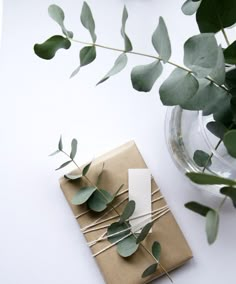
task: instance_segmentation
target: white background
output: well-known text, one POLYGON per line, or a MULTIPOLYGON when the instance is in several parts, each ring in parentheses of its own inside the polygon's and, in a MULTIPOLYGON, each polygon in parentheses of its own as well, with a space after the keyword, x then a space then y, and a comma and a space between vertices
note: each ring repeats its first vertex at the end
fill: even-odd
MULTIPOLYGON (((63 135, 65 145, 69 147, 71 138, 75 137, 79 140, 78 162, 81 163, 134 138, 138 146, 168 202, 193 251, 194 257, 188 264, 171 273, 175 283, 184 284, 215 283, 235 283, 236 231, 236 214, 230 202, 226 203, 222 210, 218 240, 214 245, 208 246, 204 231, 204 219, 184 208, 184 203, 191 200, 196 200, 204 202, 211 206, 218 206, 220 199, 195 189, 175 167, 166 148, 164 134, 164 121, 166 108, 161 105, 158 92, 159 85, 171 70, 167 65, 163 76, 149 94, 135 92, 132 88, 129 75, 133 66, 151 61, 135 56, 129 56, 129 64, 123 72, 95 88, 95 84, 109 69, 118 55, 114 52, 98 49, 96 62, 80 70, 78 76, 70 80, 69 75, 79 63, 79 50, 82 46, 74 44, 69 51, 60 51, 52 61, 45 61, 36 57, 33 52, 34 43, 43 41, 50 36, 60 33, 59 27, 47 16, 47 8, 52 2, 48 0, 6 0, 4 4, 2 41, 0 63, 1 92, 0 121, 1 145, 0 149, 1 179, 0 202, 0 284, 79 284, 105 283, 67 204, 59 188, 58 179, 65 171, 55 172, 54 169, 66 160, 63 156, 49 158, 48 154, 56 149, 60 134, 63 135)), ((159 15, 163 16, 167 24, 173 48, 172 61, 182 63, 182 49, 184 41, 192 35, 199 33, 194 18, 184 16, 180 10, 183 0, 88 0, 94 15, 99 43, 122 48, 123 42, 120 33, 121 16, 124 3, 129 11, 129 19, 127 23, 127 32, 133 42, 134 50, 146 53, 155 54, 150 38, 158 22, 159 15)), ((57 0, 57 4, 64 8, 66 16, 66 26, 75 32, 75 38, 90 41, 88 33, 80 24, 80 12, 83 0, 57 0)), ((153 282, 162 284, 169 283, 168 279, 164 277, 153 282)))

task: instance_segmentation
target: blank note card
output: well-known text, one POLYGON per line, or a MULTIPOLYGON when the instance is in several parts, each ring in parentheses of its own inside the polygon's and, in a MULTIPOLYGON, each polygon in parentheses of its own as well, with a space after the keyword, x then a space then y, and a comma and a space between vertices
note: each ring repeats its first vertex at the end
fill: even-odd
MULTIPOLYGON (((129 193, 129 200, 134 200, 136 204, 135 210, 134 213, 131 218, 136 217, 137 217, 144 214, 149 213, 152 211, 151 197, 151 173, 149 169, 129 169, 128 171, 129 193)), ((149 223, 152 219, 150 214, 130 221, 130 223, 133 228, 142 227, 147 223, 149 223)))

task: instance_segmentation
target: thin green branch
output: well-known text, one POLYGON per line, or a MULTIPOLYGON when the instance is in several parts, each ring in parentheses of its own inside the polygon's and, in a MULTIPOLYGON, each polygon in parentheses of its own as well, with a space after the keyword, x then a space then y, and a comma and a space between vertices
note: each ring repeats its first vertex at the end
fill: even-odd
POLYGON ((221 29, 221 30, 225 39, 226 42, 229 47, 230 43, 224 28, 221 29))
MULTIPOLYGON (((68 38, 70 40, 74 42, 79 43, 85 45, 93 46, 101 48, 118 52, 123 53, 127 53, 131 54, 145 57, 150 58, 157 60, 163 61, 163 59, 161 57, 148 54, 139 52, 131 51, 124 51, 126 50, 111 47, 95 43, 90 43, 74 39, 68 38)), ((194 73, 191 69, 187 68, 169 60, 169 61, 165 62, 175 67, 183 70, 192 74, 194 74, 194 73)), ((209 76, 208 76, 204 78, 209 81, 225 91, 229 93, 229 91, 224 85, 220 85, 214 80, 209 76)))

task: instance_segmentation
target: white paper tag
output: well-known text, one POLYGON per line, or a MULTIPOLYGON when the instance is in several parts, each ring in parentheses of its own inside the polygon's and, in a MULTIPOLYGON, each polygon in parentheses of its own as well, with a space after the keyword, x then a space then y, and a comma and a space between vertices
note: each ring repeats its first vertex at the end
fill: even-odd
MULTIPOLYGON (((136 217, 137 217, 144 214, 149 213, 152 211, 151 195, 151 173, 149 169, 129 169, 128 172, 129 194, 129 200, 134 200, 136 204, 135 210, 134 213, 131 218, 136 217)), ((143 227, 147 223, 151 222, 152 219, 151 214, 130 221, 130 223, 134 231, 135 229, 143 227)))

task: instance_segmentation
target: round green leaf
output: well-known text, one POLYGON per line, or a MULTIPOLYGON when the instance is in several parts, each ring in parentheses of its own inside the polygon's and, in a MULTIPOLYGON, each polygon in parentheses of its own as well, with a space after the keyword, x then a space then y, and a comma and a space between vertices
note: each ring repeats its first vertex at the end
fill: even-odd
POLYGON ((152 253, 154 257, 155 257, 157 261, 159 261, 161 254, 161 246, 159 242, 155 241, 152 246, 152 253))
POLYGON ((223 141, 226 148, 228 152, 232 157, 236 158, 236 130, 231 130, 227 132, 224 136, 223 141))
POLYGON ((117 244, 117 252, 118 252, 120 256, 124 257, 128 257, 134 254, 137 250, 139 246, 139 244, 136 244, 136 238, 132 235, 124 239, 117 244))
POLYGON ((138 244, 144 240, 148 234, 151 229, 153 225, 153 222, 149 222, 151 223, 146 224, 141 231, 136 240, 137 245, 138 244))
POLYGON ((197 202, 191 201, 193 202, 189 202, 185 204, 185 207, 190 210, 201 215, 201 216, 205 217, 211 208, 201 204, 197 202))
POLYGON ((187 40, 184 45, 184 64, 200 77, 205 77, 209 75, 215 68, 218 57, 218 47, 217 42, 213 34, 207 33, 205 34, 200 34, 192 37, 187 40))
POLYGON ((101 83, 102 83, 108 79, 112 76, 115 75, 123 70, 127 64, 128 59, 126 54, 124 53, 122 53, 116 60, 113 66, 109 72, 97 83, 97 85, 101 83))
POLYGON ((209 210, 209 211, 206 216, 206 231, 208 243, 211 244, 216 240, 218 231, 219 223, 219 213, 214 210, 209 210))
POLYGON ((100 190, 96 190, 88 200, 87 204, 89 208, 93 211, 97 212, 101 212, 107 208, 107 204, 108 204, 113 200, 113 196, 110 193, 103 189, 98 189, 100 190))
POLYGON ((131 75, 131 79, 134 90, 135 89, 138 91, 149 92, 158 78, 161 74, 163 69, 161 62, 157 60, 149 64, 137 66, 132 69, 131 75))
POLYGON ((120 217, 120 221, 118 222, 122 223, 126 221, 129 217, 131 217, 134 212, 135 208, 135 201, 131 200, 126 204, 126 205, 120 217))
POLYGON ((207 124, 206 126, 209 131, 217 137, 221 139, 223 139, 224 135, 228 130, 221 122, 216 121, 212 121, 208 123, 207 124))
POLYGON ((196 12, 199 7, 201 3, 201 1, 197 1, 197 2, 190 0, 186 0, 188 1, 185 1, 181 8, 183 13, 186 15, 192 15, 196 12))
POLYGON ((118 222, 116 222, 112 224, 108 227, 107 235, 108 233, 108 241, 112 243, 114 243, 126 236, 130 234, 130 232, 129 225, 123 223, 121 224, 118 222), (116 235, 112 236, 110 236, 114 234, 116 235), (125 231, 124 230, 128 229, 125 231), (123 232, 120 231, 124 231, 124 232, 123 232), (122 232, 121 233, 120 233, 118 232, 122 232))
POLYGON ((221 185, 221 184, 225 185, 229 185, 231 186, 236 185, 236 181, 234 180, 229 179, 217 176, 207 174, 203 173, 199 173, 189 172, 191 173, 186 173, 186 176, 190 178, 190 180, 198 184, 207 184, 212 185, 217 184, 221 185))
POLYGON ((49 60, 53 58, 58 50, 63 48, 64 49, 69 49, 71 45, 71 43, 68 39, 63 37, 64 36, 56 35, 50 38, 43 43, 41 44, 35 44, 34 47, 34 51, 36 55, 43 59, 49 60))
POLYGON ((143 272, 142 277, 143 278, 144 278, 156 272, 157 268, 157 263, 155 263, 151 265, 143 272))
POLYGON ((128 52, 132 50, 133 48, 132 49, 132 44, 130 40, 125 31, 126 22, 128 18, 128 13, 125 5, 124 7, 122 17, 122 21, 121 34, 124 40, 125 52, 128 52))
POLYGON ((74 196, 71 201, 72 204, 75 205, 80 205, 86 202, 90 197, 96 190, 96 187, 87 186, 89 187, 84 187, 79 190, 74 196))
POLYGON ((176 68, 165 81, 164 81, 159 90, 161 100, 164 105, 180 105, 184 104, 187 100, 194 96, 198 90, 199 84, 195 77, 190 73, 185 71, 178 68, 176 68))
POLYGON ((196 150, 194 153, 194 154, 193 158, 196 164, 200 167, 208 167, 212 164, 211 159, 211 157, 205 152, 201 150, 196 150))
POLYGON ((86 175, 88 172, 92 163, 92 161, 90 162, 86 165, 84 167, 82 171, 82 175, 85 176, 86 176, 86 175))
POLYGON ((207 33, 211 32, 215 33, 219 31, 223 28, 229 27, 233 25, 236 21, 236 1, 234 0, 203 0, 197 12, 196 17, 199 29, 202 33, 207 33))
POLYGON ((72 180, 78 180, 82 178, 82 174, 75 175, 71 174, 66 174, 63 176, 67 179, 72 180))

